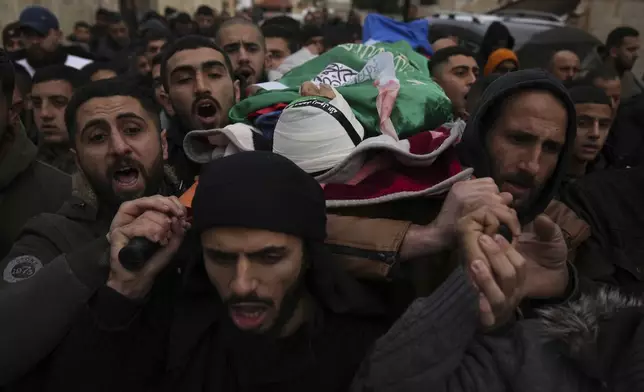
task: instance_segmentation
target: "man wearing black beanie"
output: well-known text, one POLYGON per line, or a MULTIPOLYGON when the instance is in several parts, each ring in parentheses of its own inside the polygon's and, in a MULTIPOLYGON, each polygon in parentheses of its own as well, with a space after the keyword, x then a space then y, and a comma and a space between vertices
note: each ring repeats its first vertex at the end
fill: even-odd
POLYGON ((170 215, 179 201, 153 196, 136 224, 123 225, 115 219, 110 234, 111 275, 122 279, 111 279, 87 305, 94 321, 78 321, 58 346, 41 380, 43 391, 67 390, 223 392, 244 391, 346 391, 369 348, 388 328, 380 305, 328 257, 323 244, 326 234, 325 202, 321 188, 314 179, 286 158, 269 152, 245 152, 214 161, 203 168, 192 204, 193 230, 183 239, 185 213, 170 215), (163 246, 139 271, 125 271, 118 261, 118 254, 131 237, 137 235, 160 239, 163 246))

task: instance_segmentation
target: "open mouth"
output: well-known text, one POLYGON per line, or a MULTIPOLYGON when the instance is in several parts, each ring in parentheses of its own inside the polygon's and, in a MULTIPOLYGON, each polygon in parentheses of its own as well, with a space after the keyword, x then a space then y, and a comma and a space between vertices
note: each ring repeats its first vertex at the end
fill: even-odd
POLYGON ((121 187, 130 187, 134 185, 138 182, 140 171, 132 167, 127 166, 118 169, 114 173, 113 178, 116 183, 121 187))
POLYGON ((208 124, 210 125, 215 122, 215 120, 217 113, 217 107, 215 103, 211 100, 200 100, 196 105, 195 109, 195 113, 198 118, 202 124, 208 124))
POLYGON ((239 329, 246 330, 251 330, 260 328, 266 318, 268 309, 264 304, 238 304, 230 307, 230 316, 233 322, 239 329))

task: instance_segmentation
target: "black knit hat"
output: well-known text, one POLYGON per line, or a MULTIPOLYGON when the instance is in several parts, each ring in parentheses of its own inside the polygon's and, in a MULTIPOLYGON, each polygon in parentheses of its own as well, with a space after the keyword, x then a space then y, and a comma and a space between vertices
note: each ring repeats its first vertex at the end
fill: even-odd
POLYGON ((287 234, 313 241, 323 241, 326 236, 326 222, 325 201, 322 189, 314 179, 287 158, 268 152, 253 151, 240 153, 212 161, 205 166, 199 178, 199 182, 192 205, 195 229, 199 232, 216 227, 239 227, 265 230, 287 234))

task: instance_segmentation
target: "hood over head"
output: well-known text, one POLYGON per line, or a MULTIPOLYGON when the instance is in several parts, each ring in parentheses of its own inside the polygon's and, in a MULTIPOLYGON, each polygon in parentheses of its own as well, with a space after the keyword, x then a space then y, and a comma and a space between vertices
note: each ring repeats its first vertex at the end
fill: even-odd
POLYGON ((496 49, 503 48, 512 50, 515 44, 515 40, 506 26, 502 22, 494 21, 487 29, 481 44, 479 52, 479 65, 483 69, 489 57, 496 49), (504 46, 500 44, 504 42, 504 46))
POLYGON ((513 72, 502 76, 490 84, 482 94, 479 105, 470 118, 464 132, 461 142, 458 146, 458 152, 461 163, 474 169, 474 176, 478 178, 490 177, 492 173, 491 158, 486 148, 480 148, 487 145, 487 133, 490 129, 485 129, 482 123, 491 110, 497 109, 501 104, 519 92, 535 90, 550 91, 564 105, 568 114, 568 123, 566 133, 566 141, 562 150, 555 170, 540 192, 524 206, 516 210, 521 224, 529 223, 538 215, 543 212, 552 199, 566 175, 567 166, 571 155, 576 133, 576 114, 574 105, 562 83, 544 70, 531 69, 513 72))

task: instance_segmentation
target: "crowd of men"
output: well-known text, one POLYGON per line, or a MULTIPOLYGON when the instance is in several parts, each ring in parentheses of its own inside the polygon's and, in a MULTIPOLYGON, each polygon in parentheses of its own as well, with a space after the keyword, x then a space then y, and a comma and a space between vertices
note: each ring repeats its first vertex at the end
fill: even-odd
MULTIPOLYGON (((644 136, 644 88, 632 71, 641 46, 637 29, 617 27, 606 39, 602 65, 584 70, 574 47, 549 53, 548 69, 523 69, 507 36, 485 44, 477 54, 459 45, 458 37, 431 37, 433 52, 423 66, 451 103, 450 128, 462 123, 458 144, 450 152, 458 166, 471 169, 472 175, 438 195, 400 200, 369 209, 329 208, 323 188, 310 170, 254 140, 255 150, 229 154, 202 165, 185 147, 188 133, 234 126, 231 109, 297 67, 341 45, 360 43, 361 23, 352 13, 345 22, 322 11, 310 12, 302 23, 284 15, 260 21, 252 12, 231 16, 201 5, 193 16, 169 8, 164 16, 148 11, 134 32, 119 14, 100 8, 93 25, 79 21, 66 39, 54 14, 41 6, 29 6, 4 30, 0 66, 0 308, 0 391, 445 391, 644 391, 644 231, 644 136), (136 241, 148 250, 137 265, 126 264, 123 256, 136 241)), ((336 88, 304 82, 301 95, 338 98, 336 88)), ((349 135, 357 118, 343 111, 341 124, 349 135)))

